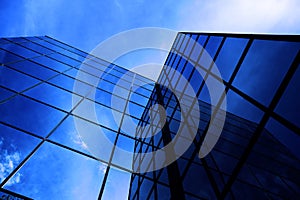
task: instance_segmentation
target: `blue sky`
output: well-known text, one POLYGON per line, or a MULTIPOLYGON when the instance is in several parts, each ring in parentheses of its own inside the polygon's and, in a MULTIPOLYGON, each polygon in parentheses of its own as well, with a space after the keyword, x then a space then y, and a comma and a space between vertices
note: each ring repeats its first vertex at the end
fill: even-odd
POLYGON ((281 33, 300 33, 300 2, 296 0, 266 0, 262 1, 258 0, 247 1, 231 0, 226 1, 220 0, 195 0, 189 1, 179 0, 175 1, 169 0, 162 1, 154 0, 151 1, 147 0, 92 0, 88 1, 72 0, 67 0, 63 1, 59 0, 20 0, 16 1, 2 0, 0 4, 0 37, 17 36, 48 35, 86 51, 91 51, 97 44, 113 35, 126 30, 134 28, 149 26, 161 27, 173 29, 179 31, 207 31, 230 32, 281 33))

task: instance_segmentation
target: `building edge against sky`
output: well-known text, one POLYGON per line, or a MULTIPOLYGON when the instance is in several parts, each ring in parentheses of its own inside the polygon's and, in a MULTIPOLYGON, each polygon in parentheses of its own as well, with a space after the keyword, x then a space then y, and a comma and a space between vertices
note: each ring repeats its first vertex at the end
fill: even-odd
MULTIPOLYGON (((165 63, 177 70, 188 79, 197 93, 200 104, 201 116, 198 135, 188 151, 175 163, 164 169, 144 174, 131 175, 130 199, 138 199, 167 197, 174 195, 174 187, 184 198, 239 198, 242 192, 252 194, 248 197, 283 198, 287 197, 294 198, 299 194, 299 159, 295 158, 278 140, 289 146, 297 157, 296 143, 299 139, 299 93, 299 62, 299 36, 283 36, 197 33, 179 33, 165 63), (193 39, 201 44, 213 58, 222 76, 227 92, 228 116, 220 139, 213 151, 201 161, 196 155, 204 136, 206 126, 212 114, 208 92, 202 77, 193 68, 200 68, 208 78, 216 78, 215 74, 201 60, 201 52, 194 49, 193 39), (195 180, 202 180, 203 189, 195 187, 195 180)), ((73 121, 73 117, 80 118, 92 128, 97 125, 103 127, 108 138, 118 146, 129 151, 144 152, 158 149, 155 145, 160 148, 169 141, 159 135, 142 142, 129 136, 126 132, 122 132, 122 122, 110 123, 112 109, 120 114, 123 118, 132 117, 137 123, 148 122, 147 114, 150 104, 158 101, 166 107, 169 127, 166 132, 172 138, 178 128, 180 107, 173 93, 158 85, 169 78, 172 82, 172 74, 163 70, 157 84, 150 82, 143 77, 136 78, 133 73, 124 79, 122 85, 118 82, 127 70, 91 56, 89 64, 82 69, 88 78, 80 82, 90 88, 88 80, 98 78, 99 70, 104 73, 96 93, 96 111, 108 117, 92 121, 88 116, 77 116, 83 101, 89 101, 93 97, 78 92, 78 104, 74 108, 70 100, 73 90, 73 84, 81 63, 88 54, 48 37, 0 39, 1 61, 1 96, 1 150, 3 154, 1 162, 4 170, 1 175, 1 188, 37 199, 41 195, 50 195, 55 191, 62 191, 56 195, 62 195, 66 198, 83 197, 97 198, 120 193, 120 185, 111 183, 117 178, 128 182, 130 177, 111 167, 99 163, 77 136, 73 121), (130 85, 140 81, 146 83, 128 99, 130 85), (118 96, 112 92, 114 87, 119 87, 125 91, 118 96), (111 105, 110 100, 113 96, 119 99, 120 105, 111 105), (77 170, 72 165, 81 166, 77 170), (42 189, 49 186, 48 191, 42 189), (74 185, 75 180, 80 186, 74 185), (31 173, 37 170, 41 173, 31 173)), ((112 148, 107 153, 114 160, 112 148)))

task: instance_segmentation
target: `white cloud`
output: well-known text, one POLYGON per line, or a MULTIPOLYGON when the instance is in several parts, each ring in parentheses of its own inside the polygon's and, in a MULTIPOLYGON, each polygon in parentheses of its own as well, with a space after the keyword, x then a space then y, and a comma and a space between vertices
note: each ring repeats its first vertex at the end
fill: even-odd
MULTIPOLYGON (((19 165, 20 159, 20 153, 16 151, 12 153, 9 153, 6 149, 2 150, 4 149, 1 150, 2 153, 0 159, 0 182, 2 182, 13 170, 18 163, 19 165)), ((17 173, 5 184, 8 186, 18 183, 21 181, 21 176, 23 176, 19 173, 17 173)), ((3 145, 3 139, 1 140, 2 142, 3 145)))
POLYGON ((74 137, 72 133, 71 139, 74 143, 78 145, 83 149, 88 150, 88 149, 87 145, 83 142, 80 136, 76 131, 74 134, 74 137))
POLYGON ((104 174, 106 173, 107 166, 108 165, 104 164, 101 163, 99 167, 99 169, 103 175, 104 174))
POLYGON ((225 1, 221 0, 210 1, 206 0, 202 1, 196 0, 191 4, 185 5, 178 15, 179 19, 178 29, 182 30, 183 29, 189 31, 193 30, 196 31, 207 31, 230 32, 267 32, 276 33, 299 32, 300 30, 299 23, 300 25, 300 1, 296 0, 288 0, 284 1, 280 0, 254 0, 250 1, 232 0, 225 1))

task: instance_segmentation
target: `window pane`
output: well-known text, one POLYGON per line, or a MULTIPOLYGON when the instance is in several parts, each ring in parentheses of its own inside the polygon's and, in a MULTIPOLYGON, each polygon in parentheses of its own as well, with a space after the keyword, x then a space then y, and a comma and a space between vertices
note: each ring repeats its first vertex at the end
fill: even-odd
POLYGON ((36 84, 41 81, 21 73, 4 66, 0 66, 0 85, 9 88, 18 92, 22 91, 36 84))
POLYGON ((8 52, 4 50, 0 49, 0 63, 4 64, 13 62, 21 60, 23 60, 23 58, 21 58, 21 57, 8 52))
POLYGON ((70 68, 70 66, 66 65, 55 60, 44 56, 40 56, 42 57, 31 58, 33 59, 30 59, 40 64, 48 67, 52 69, 56 70, 60 72, 70 68))
POLYGON ((115 169, 116 168, 110 168, 107 181, 105 186, 103 196, 102 194, 102 199, 128 199, 129 183, 130 183, 131 173, 130 173, 115 169))
POLYGON ((22 174, 22 180, 17 184, 10 186, 6 184, 4 188, 27 196, 36 199, 97 199, 101 182, 102 182, 105 170, 105 166, 99 162, 48 143, 44 143, 41 147, 20 170, 19 173, 22 174), (37 172, 39 173, 32 173, 37 172))
POLYGON ((288 69, 289 68, 299 49, 300 44, 290 42, 255 40, 249 50, 233 83, 233 85, 256 99, 265 105, 269 105, 275 93, 288 69))
POLYGON ((44 102, 51 105, 64 110, 68 112, 73 108, 73 106, 77 104, 81 98, 80 97, 76 95, 71 93, 64 90, 58 88, 46 83, 43 83, 25 92, 24 94, 31 97, 44 102))
MULTIPOLYGON (((39 141, 38 139, 19 131, 1 124, 0 125, 0 167, 0 183, 12 172, 29 153, 35 148, 39 141)), ((17 171, 16 175, 7 182, 6 185, 11 186, 19 183, 22 179, 22 174, 17 171)))
POLYGON ((1 48, 14 53, 18 55, 26 58, 30 58, 38 56, 40 56, 40 54, 32 51, 21 46, 17 44, 11 43, 3 45, 2 44, 1 48))
POLYGON ((15 69, 25 72, 25 73, 33 76, 39 79, 41 79, 45 80, 56 75, 57 74, 56 72, 46 68, 33 62, 26 60, 27 61, 13 63, 7 65, 15 69))
MULTIPOLYGON (((228 81, 241 56, 246 45, 248 40, 247 39, 235 38, 227 38, 215 62, 218 70, 219 70, 221 77, 226 81, 228 81)), ((213 73, 217 74, 216 72, 212 71, 213 73)))
POLYGON ((41 136, 46 136, 58 123, 66 114, 55 109, 34 101, 19 95, 0 105, 1 120, 7 123, 22 129, 29 131, 41 136))
POLYGON ((276 113, 278 113, 288 120, 293 123, 300 128, 300 78, 299 80, 300 74, 300 66, 299 64, 298 68, 288 86, 282 96, 275 110, 276 113))

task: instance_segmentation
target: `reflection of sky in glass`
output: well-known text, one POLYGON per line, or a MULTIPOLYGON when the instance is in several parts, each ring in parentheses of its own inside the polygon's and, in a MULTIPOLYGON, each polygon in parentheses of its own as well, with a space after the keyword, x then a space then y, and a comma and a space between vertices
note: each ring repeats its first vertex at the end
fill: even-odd
MULTIPOLYGON (((34 149, 37 144, 39 140, 17 130, 4 126, 0 124, 0 150, 1 154, 0 159, 0 183, 8 176, 10 172, 15 169, 18 164, 34 149)), ((24 178, 22 173, 18 172, 15 176, 8 181, 6 185, 9 186, 22 182, 24 178)))
POLYGON ((103 165, 98 162, 85 157, 57 147, 52 144, 47 143, 43 145, 26 164, 20 169, 19 173, 22 174, 23 180, 17 184, 9 186, 7 184, 4 188, 38 199, 75 199, 73 198, 82 199, 96 199, 98 196, 99 188, 104 175, 104 170, 103 165))
MULTIPOLYGON (((126 120, 134 119, 134 124, 137 125, 154 87, 140 77, 135 79, 131 76, 125 76, 124 81, 119 78, 127 71, 114 69, 99 82, 95 94, 96 105, 91 99, 92 95, 84 99, 78 107, 73 110, 71 100, 77 69, 70 66, 77 66, 82 57, 76 55, 77 61, 57 53, 47 57, 39 57, 30 59, 31 61, 7 64, 10 68, 1 66, 0 75, 0 88, 1 100, 11 96, 15 92, 24 92, 0 104, 1 122, 43 137, 52 132, 50 136, 17 173, 5 184, 5 188, 31 197, 45 199, 63 198, 68 199, 81 198, 94 199, 98 197, 99 191, 106 169, 106 165, 90 158, 55 145, 56 142, 87 155, 93 155, 81 139, 74 125, 74 118, 80 117, 80 120, 91 120, 92 123, 87 122, 86 131, 90 131, 90 134, 96 133, 96 123, 109 128, 104 130, 104 134, 114 143, 122 120, 115 120, 111 108, 115 110, 117 116, 122 117, 126 120), (79 114, 87 106, 94 106, 97 114, 97 120, 92 119, 91 116, 79 114), (116 87, 118 92, 114 96, 118 104, 111 103, 112 93, 116 87), (63 120, 59 127, 55 126, 72 110, 71 114, 63 120), (137 86, 130 91, 132 79, 137 86), (16 71, 19 70, 36 77, 34 78, 16 71), (46 66, 41 67, 34 61, 46 66), (69 66, 60 62, 68 62, 69 66), (49 78, 46 82, 39 82, 49 78), (28 90, 24 91, 32 86, 36 86, 28 90), (131 94, 130 101, 127 94, 131 94), (46 105, 41 102, 51 105, 51 107, 46 105), (64 73, 58 75, 58 71, 64 73), (139 84, 144 86, 139 88, 139 84)), ((280 68, 280 66, 289 66, 299 45, 288 45, 284 43, 273 44, 265 41, 255 41, 252 45, 238 73, 233 85, 250 96, 263 104, 267 106, 286 72, 287 68, 280 68), (290 57, 281 58, 275 56, 284 52, 290 52, 290 57), (276 66, 267 62, 264 59, 273 59, 276 66), (255 51, 259 51, 262 56, 256 56, 255 51), (252 84, 260 84, 261 88, 252 84)), ((1 153, 0 177, 1 181, 22 161, 37 144, 38 139, 11 128, 1 125, 0 145, 1 153)), ((247 41, 242 39, 226 39, 224 44, 216 61, 220 68, 225 80, 228 80, 247 41), (226 54, 232 49, 230 56, 226 54)), ((299 108, 297 101, 298 82, 296 78, 299 73, 298 69, 277 107, 275 112, 297 125, 297 110, 291 107, 299 108), (288 104, 293 101, 293 105, 288 104)), ((259 122, 263 112, 233 91, 229 90, 227 97, 228 111, 251 121, 259 122)), ((110 168, 103 196, 120 199, 122 193, 126 199, 129 185, 130 173, 110 168)), ((126 130, 126 122, 121 125, 121 132, 116 145, 126 151, 133 152, 134 141, 124 136, 131 135, 135 127, 126 130)), ((207 51, 214 56, 221 41, 222 37, 212 37, 207 44, 207 51)), ((85 67, 84 82, 93 83, 99 78, 93 75, 99 73, 94 68, 85 67)), ((270 131, 286 132, 285 128, 271 120, 268 124, 270 131)), ((202 80, 201 76, 195 72, 191 81, 193 88, 197 91, 202 80)), ((199 95, 200 99, 210 102, 209 94, 205 85, 199 95)), ((18 47, 13 50, 24 56, 36 56, 36 54, 18 47)), ((182 74, 188 79, 191 72, 192 65, 188 63, 182 74)), ((84 91, 77 93, 77 102, 85 95, 84 91)), ((294 137, 284 137, 286 144, 290 144, 294 137)), ((2 56, 2 61, 13 60, 18 58, 2 56)), ((170 126, 171 131, 176 132, 177 128, 171 121, 170 126)), ((112 162, 123 160, 117 155, 112 158, 112 162)), ((180 120, 180 112, 175 112, 173 118, 180 120)), ((187 180, 193 180, 197 177, 189 174, 187 180)), ((200 60, 206 69, 210 64, 200 60)), ((172 115, 172 108, 167 108, 167 114, 172 115)), ((295 150, 298 142, 294 140, 293 149, 295 150)), ((87 84, 81 83, 84 88, 91 88, 87 84)), ((61 48, 54 46, 58 52, 63 52, 61 48)), ((186 61, 181 58, 180 68, 186 61)), ((198 178, 205 178, 204 174, 198 174, 198 178)), ((111 149, 106 149, 106 153, 110 156, 111 149)), ((211 188, 205 188, 206 193, 210 193, 211 188)), ((195 188, 190 187, 190 191, 197 192, 195 188)), ((183 183, 189 185, 192 181, 187 181, 183 183)), ((13 46, 6 45, 10 51, 13 46)), ((129 166, 132 160, 127 160, 129 166)), ((35 46, 27 45, 30 49, 35 46)), ((47 44, 38 40, 40 44, 47 44)), ((210 79, 215 78, 209 74, 210 79)), ((75 56, 71 52, 69 56, 75 56)), ((278 137, 282 137, 279 132, 278 137)))

